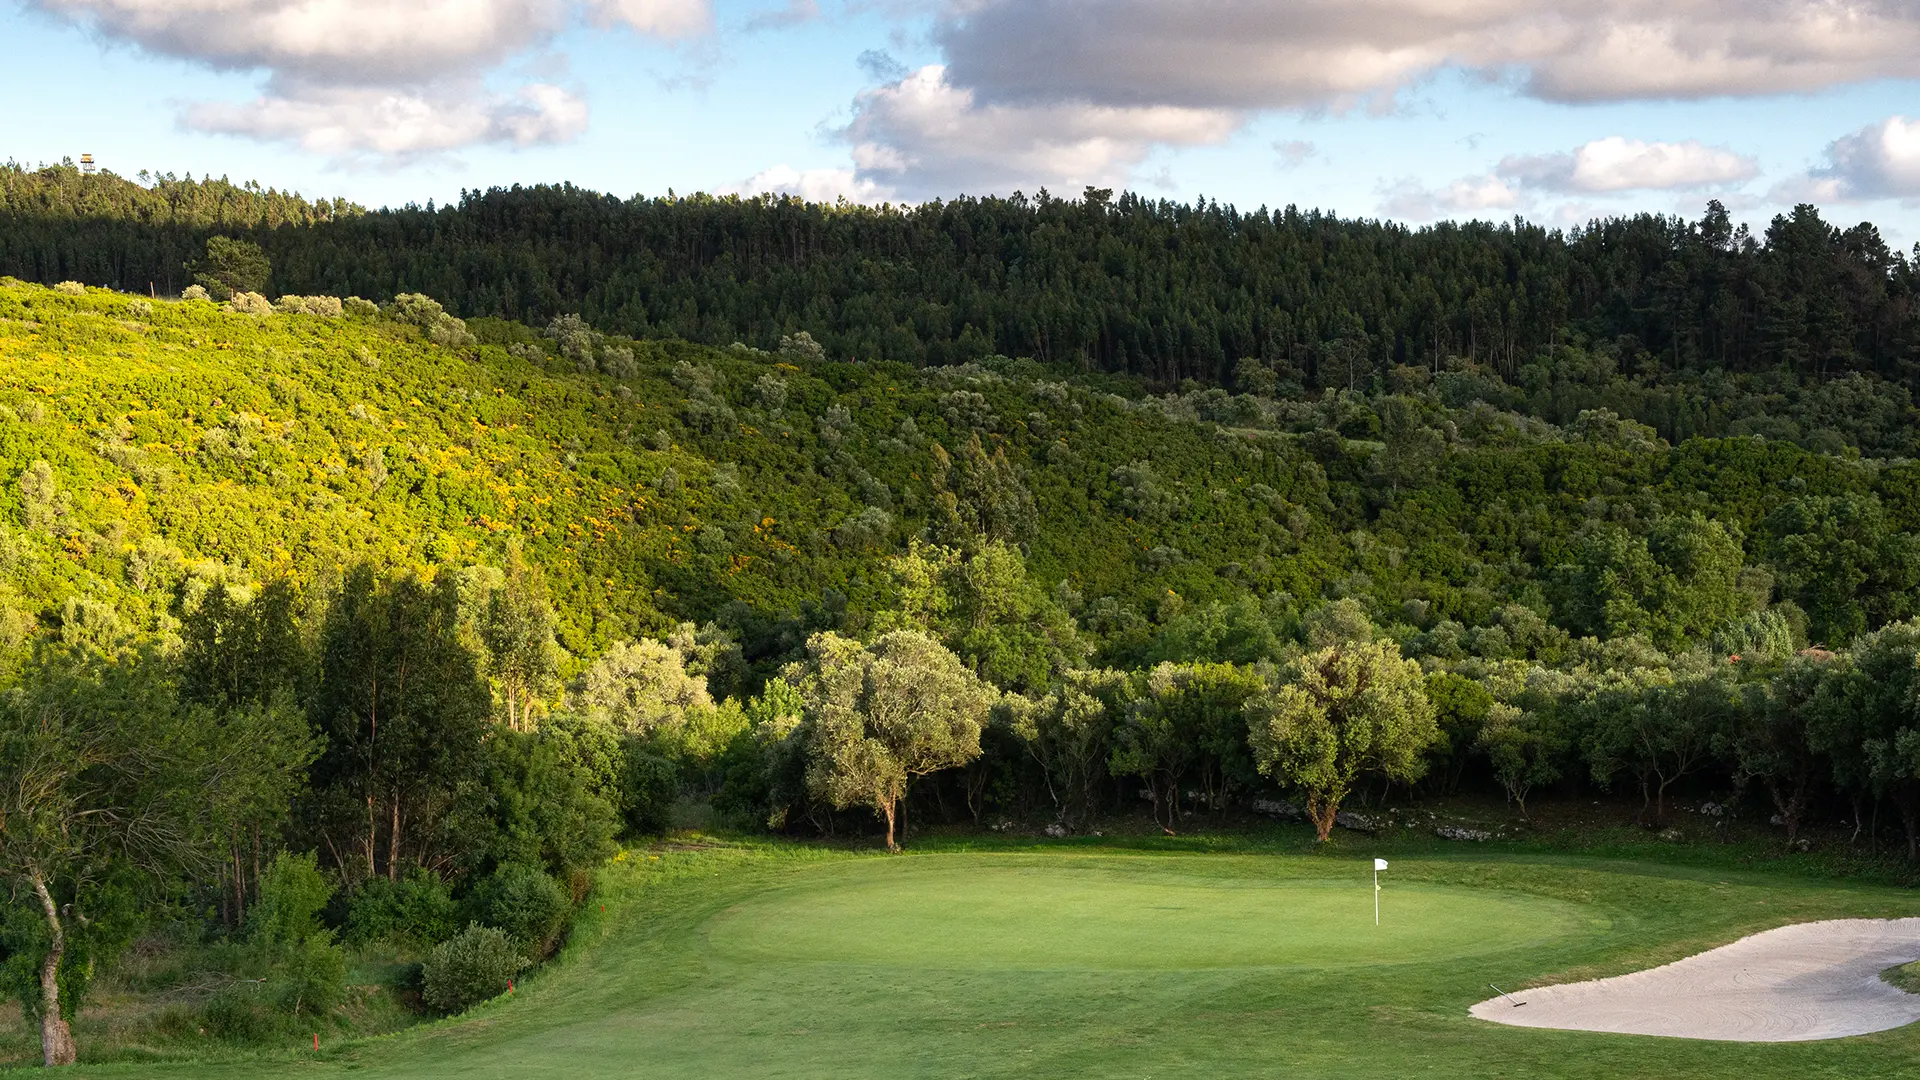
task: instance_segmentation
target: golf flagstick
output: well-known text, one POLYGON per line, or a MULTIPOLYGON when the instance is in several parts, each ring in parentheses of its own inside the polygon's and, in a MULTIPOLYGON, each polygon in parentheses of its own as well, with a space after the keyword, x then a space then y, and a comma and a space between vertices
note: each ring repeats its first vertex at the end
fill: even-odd
POLYGON ((1379 872, 1388 868, 1388 861, 1381 858, 1374 858, 1374 909, 1376 926, 1380 925, 1379 898, 1380 889, 1379 878, 1379 872))

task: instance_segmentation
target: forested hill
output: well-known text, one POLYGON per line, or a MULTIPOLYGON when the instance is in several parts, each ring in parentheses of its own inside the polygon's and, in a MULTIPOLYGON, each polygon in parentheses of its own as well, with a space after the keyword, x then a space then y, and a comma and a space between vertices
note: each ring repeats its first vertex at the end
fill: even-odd
MULTIPOLYGON (((501 564, 513 540, 546 572, 567 652, 579 658, 682 621, 713 622, 768 664, 788 655, 812 629, 864 632, 914 597, 895 560, 916 538, 968 546, 986 536, 1024 552, 1015 607, 980 616, 996 626, 1072 627, 1073 648, 1123 664, 1176 655, 1248 661, 1267 655, 1301 611, 1329 596, 1353 597, 1420 652, 1509 639, 1522 652, 1569 633, 1685 647, 1745 612, 1779 605, 1812 639, 1836 643, 1920 608, 1920 464, 1825 454, 1757 436, 1664 444, 1651 430, 1598 409, 1557 427, 1501 407, 1500 382, 1471 368, 1387 395, 1335 393, 1307 402, 1210 390, 1135 399, 1006 358, 929 370, 835 362, 798 336, 777 353, 619 339, 566 319, 543 331, 479 319, 466 332, 419 298, 354 315, 243 313, 205 301, 171 302, 15 283, 0 285, 0 594, 8 636, 161 636, 209 581, 328 580, 358 561, 441 570, 501 564)), ((1806 399, 1797 409, 1844 411, 1845 399, 1806 399)))
MULTIPOLYGON (((470 192, 456 205, 361 212, 345 204, 308 204, 256 188, 164 181, 149 189, 105 173, 0 168, 0 273, 47 284, 69 279, 134 292, 176 292, 189 281, 182 268, 214 233, 256 240, 273 260, 272 293, 390 296, 412 290, 434 295, 460 316, 498 316, 537 325, 569 312, 610 333, 769 348, 783 335, 806 329, 836 358, 939 365, 1001 354, 1144 378, 1167 388, 1188 377, 1240 390, 1255 388, 1235 374, 1245 357, 1301 388, 1363 388, 1397 365, 1437 369, 1457 355, 1513 381, 1547 349, 1573 343, 1603 353, 1624 374, 1652 381, 1711 373, 1778 373, 1814 379, 1861 371, 1908 383, 1920 368, 1915 268, 1868 224, 1838 229, 1806 205, 1750 237, 1715 203, 1698 222, 1649 214, 1602 220, 1567 234, 1525 224, 1443 224, 1420 229, 1296 210, 1244 212, 1206 200, 1190 205, 1090 190, 1082 197, 963 198, 911 207, 824 206, 786 199, 618 198, 566 186, 470 192)), ((1669 437, 1695 433, 1647 415, 1669 437)))

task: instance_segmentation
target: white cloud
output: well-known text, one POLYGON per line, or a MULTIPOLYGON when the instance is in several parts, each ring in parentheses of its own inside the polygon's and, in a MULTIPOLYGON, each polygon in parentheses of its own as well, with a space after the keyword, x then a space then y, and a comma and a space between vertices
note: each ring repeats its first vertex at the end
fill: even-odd
POLYGON ((1897 115, 1836 140, 1828 149, 1830 164, 1807 177, 1808 194, 1823 194, 1828 201, 1886 197, 1920 199, 1920 121, 1897 115))
POLYGON ((1427 221, 1462 213, 1476 217, 1498 216, 1478 212, 1515 209, 1522 204, 1522 192, 1499 176, 1484 175, 1458 179, 1439 189, 1430 189, 1413 179, 1404 179, 1384 189, 1380 206, 1381 212, 1388 217, 1416 221, 1427 221))
POLYGON ((587 109, 572 93, 547 83, 528 83, 503 96, 486 92, 483 80, 502 65, 543 46, 572 20, 582 17, 664 38, 703 33, 713 22, 708 0, 289 0, 35 0, 40 7, 105 37, 125 41, 148 52, 186 59, 216 70, 259 72, 265 77, 262 95, 250 104, 196 103, 184 109, 182 121, 192 128, 296 143, 314 152, 351 157, 405 158, 485 142, 525 145, 570 139, 584 129, 587 109))
POLYGON ((977 91, 985 103, 1086 102, 1122 106, 1168 105, 1241 109, 1342 106, 1392 93, 1443 68, 1459 69, 1513 82, 1532 96, 1558 101, 1682 98, 1805 90, 1876 78, 1920 76, 1920 7, 1906 0, 1294 0, 1188 0, 952 0, 934 27, 955 85, 977 91))
POLYGON ((1758 174, 1756 161, 1723 148, 1710 147, 1694 140, 1675 143, 1642 141, 1613 136, 1586 143, 1569 153, 1507 157, 1496 168, 1499 176, 1551 191, 1592 194, 1640 190, 1686 190, 1745 182, 1758 174))
POLYGON ((950 85, 942 66, 930 64, 897 81, 862 92, 856 100, 853 120, 838 134, 851 145, 858 177, 886 187, 909 199, 965 193, 1029 191, 1045 186, 1076 194, 1081 186, 1124 186, 1131 172, 1155 147, 1212 144, 1226 140, 1240 125, 1243 117, 1230 110, 1166 106, 1124 107, 1072 104, 1021 106, 981 104, 972 91, 950 85))
POLYGON ((586 128, 586 104, 564 89, 544 83, 522 87, 513 98, 490 98, 483 94, 432 96, 393 90, 351 88, 315 90, 295 97, 263 96, 248 104, 202 103, 189 107, 183 121, 195 130, 294 143, 311 152, 347 160, 370 159, 396 162, 489 141, 524 146, 568 141, 586 128))
POLYGON ((590 7, 597 21, 603 25, 623 24, 638 33, 666 38, 690 37, 709 31, 713 24, 713 14, 710 0, 593 0, 590 7))
POLYGON ((783 163, 765 170, 739 183, 718 188, 717 194, 735 194, 747 196, 766 194, 795 196, 809 202, 833 203, 843 198, 851 202, 871 204, 895 200, 891 193, 871 180, 860 179, 853 169, 837 168, 798 170, 783 163))

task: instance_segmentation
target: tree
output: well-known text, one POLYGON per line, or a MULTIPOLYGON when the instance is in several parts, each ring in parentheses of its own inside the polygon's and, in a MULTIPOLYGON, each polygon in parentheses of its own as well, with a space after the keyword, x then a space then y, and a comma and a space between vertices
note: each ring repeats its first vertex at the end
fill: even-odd
POLYGON ((320 743, 298 704, 310 681, 309 650, 296 622, 299 595, 289 580, 271 582, 253 595, 224 582, 214 585, 182 619, 178 690, 183 701, 216 711, 236 737, 224 744, 212 782, 221 788, 221 804, 231 812, 223 823, 228 851, 221 872, 231 885, 230 901, 222 904, 233 926, 245 919, 249 863, 256 897, 261 886, 263 859, 269 856, 275 825, 285 819, 293 799, 305 788, 306 770, 320 751, 320 743))
POLYGON ((1908 620, 1862 635, 1841 661, 1831 663, 1807 708, 1810 746, 1828 756, 1836 783, 1844 790, 1878 800, 1891 797, 1907 832, 1909 859, 1920 858, 1920 620, 1908 620))
POLYGON ((1453 672, 1440 671, 1426 676, 1425 691, 1433 704, 1440 737, 1435 743, 1446 757, 1446 768, 1441 779, 1444 794, 1451 794, 1456 790, 1470 758, 1469 750, 1478 747, 1480 734, 1495 706, 1494 696, 1479 682, 1453 672))
POLYGON ((321 635, 319 680, 311 711, 315 727, 327 736, 327 747, 314 767, 314 785, 322 797, 320 830, 341 870, 352 880, 381 873, 395 881, 409 862, 437 870, 450 867, 473 845, 452 843, 452 829, 477 817, 455 812, 475 797, 492 698, 461 628, 458 588, 451 574, 429 581, 410 574, 385 579, 363 564, 351 570, 329 609, 321 635))
POLYGON ((1091 819, 1098 797, 1099 783, 1105 776, 1118 716, 1123 715, 1129 696, 1129 680, 1124 673, 1107 670, 1069 672, 1058 685, 1037 701, 1010 695, 1012 733, 1041 768, 1049 796, 1061 821, 1072 827, 1081 827, 1091 819))
POLYGON ((1651 807, 1655 825, 1664 821, 1664 794, 1677 781, 1709 764, 1722 744, 1736 705, 1737 688, 1730 664, 1696 653, 1677 658, 1671 667, 1629 669, 1607 673, 1583 703, 1589 726, 1587 752, 1594 780, 1604 786, 1623 769, 1633 775, 1643 794, 1642 817, 1651 807))
POLYGON ((259 245, 247 240, 238 240, 224 236, 214 236, 207 239, 204 255, 186 266, 195 282, 207 290, 214 299, 224 301, 239 293, 264 293, 271 275, 271 263, 259 245))
POLYGON ((633 643, 617 643, 577 677, 569 691, 568 702, 577 711, 604 718, 621 731, 644 736, 683 724, 689 711, 714 707, 705 676, 689 673, 686 653, 667 644, 648 639, 633 643))
POLYGON ((1551 783, 1560 777, 1559 758, 1567 743, 1556 712, 1552 710, 1527 710, 1505 703, 1494 703, 1476 737, 1476 745, 1488 755, 1496 778, 1511 801, 1517 805, 1523 819, 1528 819, 1526 800, 1533 787, 1551 783))
POLYGON ((1140 684, 1135 702, 1118 731, 1110 768, 1117 774, 1142 776, 1154 797, 1156 817, 1164 809, 1168 828, 1180 818, 1182 793, 1189 775, 1196 773, 1203 799, 1215 810, 1223 806, 1228 787, 1251 778, 1254 771, 1245 755, 1245 703, 1262 689, 1262 679, 1251 669, 1223 663, 1157 664, 1140 684))
POLYGON ((1769 677, 1746 683, 1728 735, 1734 762, 1736 786, 1758 780, 1764 785, 1785 828, 1787 843, 1793 844, 1808 806, 1821 763, 1819 753, 1810 739, 1811 711, 1834 667, 1832 654, 1790 658, 1769 677))
POLYGON ((156 657, 128 653, 113 658, 55 653, 42 657, 23 683, 0 697, 0 874, 26 890, 25 904, 39 917, 38 932, 18 960, 33 962, 16 985, 26 1015, 39 1023, 45 1065, 72 1064, 76 1052, 69 1025, 94 969, 128 941, 138 921, 131 894, 163 888, 185 873, 216 863, 225 807, 222 786, 212 783, 224 748, 237 736, 216 712, 181 706, 156 657))
POLYGON ((807 785, 813 796, 838 808, 866 805, 885 819, 888 850, 896 850, 896 811, 913 778, 970 762, 979 755, 981 729, 999 694, 938 643, 920 632, 896 631, 865 647, 832 633, 817 634, 807 643, 808 659, 789 666, 783 677, 797 689, 803 701, 807 727, 807 785))
POLYGON ((545 597, 538 569, 527 564, 517 544, 510 552, 503 583, 491 591, 480 617, 480 636, 487 656, 487 669, 506 712, 507 725, 512 731, 530 730, 535 706, 553 691, 556 684, 560 650, 555 640, 555 616, 545 597))
POLYGON ((1375 773, 1403 783, 1417 779, 1425 769, 1423 754, 1440 737, 1431 703, 1425 693, 1418 664, 1404 659, 1392 642, 1350 642, 1323 648, 1301 658, 1245 705, 1251 749, 1260 772, 1306 792, 1309 815, 1322 842, 1329 837, 1339 805, 1362 774, 1375 773))
POLYGON ((1087 651, 1070 616, 1029 577, 1024 559, 1016 549, 998 539, 979 543, 970 551, 915 541, 906 553, 888 560, 888 570, 899 596, 898 605, 876 617, 876 629, 916 628, 938 636, 984 678, 1003 688, 1035 695, 1044 690, 1057 674, 1084 662, 1087 651))

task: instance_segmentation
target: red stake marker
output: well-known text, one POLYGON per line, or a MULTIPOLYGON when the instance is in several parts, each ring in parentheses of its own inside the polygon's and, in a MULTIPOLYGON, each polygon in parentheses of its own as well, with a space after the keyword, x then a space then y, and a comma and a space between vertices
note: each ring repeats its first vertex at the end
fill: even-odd
POLYGON ((313 1036, 313 1049, 318 1052, 319 1046, 319 1041, 317 1031, 313 1036))

